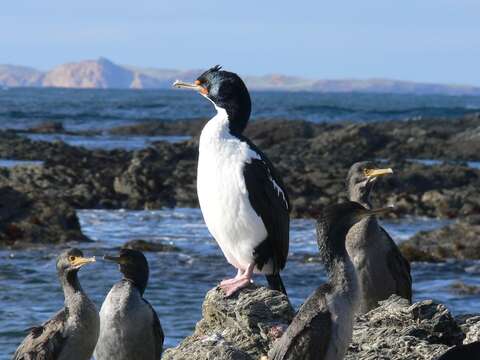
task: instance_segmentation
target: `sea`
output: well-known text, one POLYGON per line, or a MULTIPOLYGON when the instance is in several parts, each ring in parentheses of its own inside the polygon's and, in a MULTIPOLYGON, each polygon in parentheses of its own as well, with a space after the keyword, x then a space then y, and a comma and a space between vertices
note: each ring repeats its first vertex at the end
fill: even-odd
MULTIPOLYGON (((77 211, 83 232, 95 242, 87 244, 71 244, 79 247, 89 256, 96 256, 98 261, 83 268, 79 275, 83 288, 99 307, 111 287, 120 277, 117 267, 101 260, 103 255, 116 253, 124 242, 135 239, 158 241, 178 247, 178 252, 146 253, 151 269, 149 284, 145 296, 156 309, 166 334, 165 347, 173 347, 193 331, 195 324, 201 317, 201 306, 206 292, 223 279, 234 275, 235 271, 226 261, 205 226, 200 210, 195 208, 175 208, 143 211, 83 209, 77 211)), ((69 134, 36 134, 25 132, 24 136, 40 141, 64 141, 75 146, 110 149, 119 148, 133 150, 145 147, 157 140, 176 142, 189 139, 183 135, 163 137, 133 136, 112 136, 108 130, 114 127, 148 121, 168 121, 205 119, 212 116, 214 111, 210 103, 201 97, 186 91, 162 90, 83 90, 49 89, 0 89, 0 129, 26 130, 45 121, 61 121, 69 134)), ((419 120, 437 117, 453 118, 480 111, 480 97, 466 96, 367 94, 330 94, 299 92, 252 92, 253 120, 266 119, 306 120, 314 122, 400 121, 408 119, 419 120)), ((55 269, 55 258, 64 247, 47 246, 28 250, 0 250, 0 360, 9 359, 29 328, 46 320, 62 306, 63 300, 55 269)), ((480 287, 480 261, 449 260, 441 263, 412 263, 413 300, 431 299, 446 304, 454 315, 480 313, 479 295, 458 293, 453 287, 459 282, 480 287)), ((298 308, 309 294, 326 279, 323 267, 315 260, 316 250, 314 222, 308 219, 292 219, 289 261, 283 273, 284 281, 293 305, 298 308)), ((421 231, 430 230, 448 225, 450 220, 419 217, 406 217, 401 219, 380 221, 398 244, 421 231)), ((0 167, 25 166, 42 166, 43 158, 25 162, 14 159, 0 159, 0 167)), ((438 159, 420 159, 425 165, 438 166, 438 159)), ((257 275, 255 282, 265 284, 264 279, 257 275)), ((470 166, 479 168, 480 158, 470 166)))

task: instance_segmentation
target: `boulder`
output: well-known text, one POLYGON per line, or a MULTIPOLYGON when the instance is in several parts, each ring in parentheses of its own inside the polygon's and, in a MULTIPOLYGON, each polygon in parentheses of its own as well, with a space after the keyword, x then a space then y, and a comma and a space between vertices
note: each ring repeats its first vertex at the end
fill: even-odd
POLYGON ((173 245, 160 242, 148 241, 140 239, 137 239, 128 241, 122 245, 122 248, 137 250, 143 252, 179 252, 180 250, 179 248, 173 245))
MULTIPOLYGON (((177 347, 166 350, 163 359, 170 360, 203 360, 207 359, 224 360, 266 360, 268 351, 275 340, 279 338, 294 316, 294 312, 287 298, 279 292, 253 285, 231 298, 225 298, 221 290, 214 288, 207 293, 202 309, 202 319, 197 323, 194 333, 182 341, 177 347)), ((353 340, 345 359, 352 360, 372 360, 376 359, 391 360, 409 359, 414 360, 433 360, 451 347, 461 344, 465 336, 461 328, 445 306, 429 299, 409 305, 407 300, 394 295, 380 303, 379 307, 357 318, 353 333, 353 340)), ((478 335, 478 326, 480 317, 471 318, 467 334, 471 334, 472 342, 478 335)))
POLYGON ((197 323, 194 333, 182 341, 176 348, 168 349, 161 359, 168 360, 203 360, 207 359, 216 360, 257 360, 262 356, 267 353, 273 341, 280 336, 281 329, 286 327, 293 319, 294 311, 287 298, 283 293, 252 285, 231 298, 225 298, 224 294, 219 288, 214 288, 207 293, 202 308, 203 318, 197 323))
POLYGON ((410 239, 400 244, 400 249, 409 261, 443 261, 450 258, 461 259, 480 259, 480 216, 477 215, 462 219, 442 228, 434 230, 421 232, 417 234, 410 239))
POLYGON ((81 231, 79 222, 74 208, 64 201, 55 199, 48 198, 36 197, 22 193, 10 187, 0 187, 0 247, 4 246, 13 247, 22 247, 41 244, 56 244, 65 243, 71 241, 83 242, 90 241, 81 231))
POLYGON ((408 301, 393 294, 389 299, 380 302, 380 306, 363 315, 359 316, 354 327, 352 343, 346 356, 345 360, 371 360, 375 359, 394 360, 406 359, 413 360, 431 360, 442 354, 450 347, 461 344, 465 336, 458 324, 446 307, 431 300, 426 300, 409 305, 408 301))

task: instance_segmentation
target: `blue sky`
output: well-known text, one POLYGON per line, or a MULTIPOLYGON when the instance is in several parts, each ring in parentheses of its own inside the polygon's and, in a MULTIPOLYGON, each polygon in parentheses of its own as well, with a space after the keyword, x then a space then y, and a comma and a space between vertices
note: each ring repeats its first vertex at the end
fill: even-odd
POLYGON ((244 74, 280 73, 318 78, 358 78, 381 77, 409 80, 480 85, 480 0, 405 0, 293 1, 245 0, 239 1, 179 0, 175 1, 149 0, 88 0, 76 1, 54 0, 16 0, 3 2, 0 13, 0 63, 12 63, 47 69, 65 62, 104 56, 118 63, 152 67, 181 68, 203 68, 219 63, 231 70, 244 74))

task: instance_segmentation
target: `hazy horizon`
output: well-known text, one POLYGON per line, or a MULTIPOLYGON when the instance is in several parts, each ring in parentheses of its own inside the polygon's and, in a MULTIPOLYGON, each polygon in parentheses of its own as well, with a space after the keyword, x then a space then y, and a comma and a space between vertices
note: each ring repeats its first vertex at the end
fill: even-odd
POLYGON ((96 58, 103 56, 119 64, 147 67, 179 69, 205 68, 218 63, 230 70, 247 75, 283 74, 318 79, 367 79, 378 78, 431 83, 460 84, 480 86, 480 74, 477 69, 480 58, 480 26, 476 17, 480 10, 480 2, 473 0, 425 0, 420 3, 411 0, 400 3, 386 0, 372 0, 331 4, 305 1, 293 5, 267 1, 259 3, 247 1, 240 4, 217 1, 169 3, 150 0, 139 0, 135 6, 105 0, 99 4, 91 0, 86 0, 81 3, 66 3, 59 0, 49 0, 39 3, 29 0, 20 0, 14 3, 4 4, 0 16, 0 43, 4 45, 0 57, 0 63, 27 66, 47 70, 64 63, 96 58))

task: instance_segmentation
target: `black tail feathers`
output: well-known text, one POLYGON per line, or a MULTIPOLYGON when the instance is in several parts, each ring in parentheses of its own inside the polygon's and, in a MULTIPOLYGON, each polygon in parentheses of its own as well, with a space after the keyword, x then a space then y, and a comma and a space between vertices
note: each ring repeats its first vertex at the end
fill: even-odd
POLYGON ((270 275, 265 275, 270 288, 273 290, 276 290, 281 292, 287 296, 288 297, 285 287, 281 278, 280 274, 272 274, 270 275))

